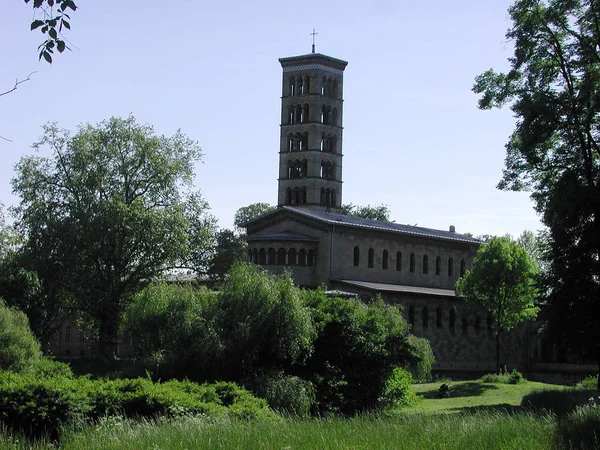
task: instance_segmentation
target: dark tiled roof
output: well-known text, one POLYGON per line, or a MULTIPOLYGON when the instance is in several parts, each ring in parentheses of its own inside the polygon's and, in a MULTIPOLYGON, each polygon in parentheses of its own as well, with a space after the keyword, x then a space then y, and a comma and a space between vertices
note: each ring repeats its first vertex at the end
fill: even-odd
POLYGON ((446 289, 432 288, 416 286, 400 285, 396 284, 365 281, 342 279, 333 279, 336 281, 349 285, 364 288, 375 291, 386 292, 407 293, 414 294, 438 296, 449 297, 455 297, 455 291, 446 289))
MULTIPOLYGON (((470 243, 477 244, 481 244, 481 241, 472 237, 454 232, 426 228, 389 222, 384 222, 375 220, 365 219, 345 215, 289 206, 284 206, 282 209, 306 216, 325 223, 336 225, 341 225, 358 228, 378 230, 408 235, 419 236, 470 243)), ((277 209, 273 214, 281 209, 277 209)))
POLYGON ((303 241, 318 242, 318 238, 311 236, 299 233, 284 231, 285 232, 272 233, 248 237, 247 241, 280 240, 299 241, 303 241))

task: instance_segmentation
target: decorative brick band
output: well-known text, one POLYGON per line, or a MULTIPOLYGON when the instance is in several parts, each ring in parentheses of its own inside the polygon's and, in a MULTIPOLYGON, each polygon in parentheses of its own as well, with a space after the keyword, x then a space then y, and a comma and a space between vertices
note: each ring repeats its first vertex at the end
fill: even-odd
POLYGON ((331 67, 320 64, 307 64, 305 65, 294 66, 288 67, 284 67, 283 70, 284 73, 301 71, 318 69, 333 73, 339 75, 343 75, 343 70, 336 69, 331 67))

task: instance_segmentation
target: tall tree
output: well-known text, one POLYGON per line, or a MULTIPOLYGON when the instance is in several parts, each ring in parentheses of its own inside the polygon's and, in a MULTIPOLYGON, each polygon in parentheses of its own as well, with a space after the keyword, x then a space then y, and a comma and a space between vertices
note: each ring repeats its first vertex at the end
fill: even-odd
POLYGON ((89 317, 97 327, 100 351, 104 357, 113 358, 117 347, 119 325, 124 308, 131 294, 137 291, 143 283, 170 268, 186 264, 192 252, 191 244, 201 242, 195 235, 206 231, 190 220, 190 209, 201 215, 207 215, 207 205, 197 201, 200 195, 191 193, 194 163, 202 156, 197 144, 178 131, 171 137, 157 136, 150 126, 139 124, 131 117, 127 119, 112 118, 95 126, 85 124, 74 136, 52 124, 44 126, 44 135, 34 148, 50 147, 51 157, 25 156, 16 166, 17 175, 13 180, 13 191, 22 198, 16 209, 17 225, 26 237, 25 251, 42 267, 51 268, 61 274, 61 281, 77 301, 81 311, 89 317))
POLYGON ((222 281, 227 273, 236 261, 246 261, 246 252, 247 246, 244 237, 236 234, 231 230, 223 229, 218 232, 216 236, 216 244, 213 256, 211 260, 211 266, 208 273, 211 278, 216 281, 222 281))
POLYGON ((471 268, 457 281, 456 290, 458 294, 464 296, 466 301, 483 306, 494 318, 493 328, 496 339, 496 357, 497 373, 500 369, 500 337, 502 332, 510 330, 522 321, 535 317, 537 310, 533 303, 536 296, 535 279, 537 272, 537 267, 534 261, 520 245, 506 237, 493 238, 480 246, 471 268))
POLYGON ((245 224, 250 221, 275 210, 275 207, 267 203, 262 203, 254 203, 244 207, 239 208, 236 212, 234 218, 234 226, 236 231, 240 234, 245 234, 245 224))
POLYGON ((550 262, 547 279, 548 299, 553 313, 548 330, 569 340, 576 349, 583 342, 592 342, 596 345, 597 357, 600 365, 600 225, 600 25, 600 3, 596 0, 519 0, 508 10, 513 23, 506 36, 514 43, 514 57, 509 60, 512 69, 506 74, 489 70, 475 78, 474 92, 482 94, 479 105, 483 110, 510 104, 517 121, 516 127, 507 145, 506 167, 498 187, 509 190, 531 190, 537 209, 549 230, 550 262))
POLYGON ((351 203, 342 206, 342 214, 355 217, 366 219, 382 221, 387 222, 391 222, 389 217, 391 213, 388 205, 382 204, 378 206, 370 206, 372 205, 362 206, 354 205, 351 203))

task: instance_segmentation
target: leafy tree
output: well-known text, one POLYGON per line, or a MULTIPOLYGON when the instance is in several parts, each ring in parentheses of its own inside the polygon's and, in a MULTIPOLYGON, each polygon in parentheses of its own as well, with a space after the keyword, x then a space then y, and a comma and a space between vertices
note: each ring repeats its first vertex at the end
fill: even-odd
POLYGON ((26 238, 25 251, 45 273, 59 272, 62 287, 74 296, 82 313, 92 320, 97 329, 100 351, 104 357, 111 358, 115 355, 122 313, 132 293, 137 292, 142 284, 168 269, 198 264, 189 257, 193 254, 191 245, 204 240, 196 238, 197 234, 206 231, 190 220, 190 210, 205 216, 207 205, 198 202, 199 195, 183 190, 192 186, 194 163, 202 156, 198 145, 179 131, 170 137, 156 136, 150 126, 138 124, 132 116, 127 119, 112 118, 95 126, 85 124, 74 136, 52 124, 44 126, 44 135, 34 148, 50 147, 51 157, 25 156, 16 166, 17 175, 13 180, 13 191, 22 197, 15 210, 18 226, 26 238))
MULTIPOLYGON (((70 17, 67 10, 76 11, 77 6, 73 0, 33 0, 34 19, 31 23, 31 30, 40 29, 46 40, 38 47, 39 55, 39 59, 44 58, 48 63, 52 63, 52 55, 55 49, 61 54, 65 49, 69 49, 62 34, 63 28, 70 29, 70 17)), ((23 0, 27 3, 31 3, 31 0, 23 0)))
POLYGON ((362 206, 354 205, 351 203, 342 206, 342 214, 359 218, 375 220, 387 222, 392 222, 389 217, 391 213, 388 205, 382 204, 378 206, 370 206, 372 205, 362 206))
POLYGON ((245 224, 250 221, 275 210, 275 207, 267 203, 254 203, 247 206, 239 208, 236 212, 234 218, 234 226, 236 230, 239 234, 245 234, 245 224))
POLYGON ((211 262, 211 266, 207 273, 213 278, 218 281, 224 279, 225 275, 236 261, 246 261, 246 252, 247 246, 243 237, 236 235, 232 230, 223 229, 218 232, 216 236, 216 245, 211 262))
POLYGON ((548 296, 552 314, 549 332, 571 342, 573 350, 592 341, 600 354, 600 305, 597 300, 600 295, 600 171, 599 163, 600 99, 600 4, 592 0, 518 0, 508 9, 513 24, 505 36, 514 43, 514 57, 509 60, 512 69, 506 73, 498 73, 490 69, 477 77, 473 90, 481 95, 479 105, 482 110, 509 104, 518 122, 507 144, 506 168, 498 187, 509 190, 531 190, 536 207, 549 231, 548 237, 550 262, 546 279, 548 296))
POLYGON ((0 298, 0 371, 5 370, 9 370, 17 372, 24 371, 40 360, 41 356, 40 345, 31 331, 29 325, 27 318, 24 313, 14 308, 7 307, 0 298))
POLYGON ((532 304, 536 296, 535 279, 538 269, 534 262, 524 249, 515 242, 505 237, 496 237, 481 245, 470 269, 457 281, 456 290, 459 295, 464 296, 466 301, 481 305, 494 317, 493 327, 496 340, 497 373, 500 371, 500 336, 503 331, 508 331, 521 322, 536 316, 538 308, 532 304))

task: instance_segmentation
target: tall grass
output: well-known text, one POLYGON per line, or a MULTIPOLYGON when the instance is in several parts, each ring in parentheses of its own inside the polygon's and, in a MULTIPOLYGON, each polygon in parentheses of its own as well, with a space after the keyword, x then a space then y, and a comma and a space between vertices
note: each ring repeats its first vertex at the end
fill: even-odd
POLYGON ((527 413, 516 415, 499 412, 478 412, 449 416, 379 416, 365 415, 350 419, 341 418, 269 421, 210 420, 191 417, 174 420, 112 420, 95 427, 89 427, 82 432, 65 433, 61 447, 65 449, 169 449, 173 448, 222 449, 286 448, 299 449, 411 449, 415 448, 440 449, 531 449, 552 448, 554 444, 555 421, 548 415, 535 415, 527 413))

